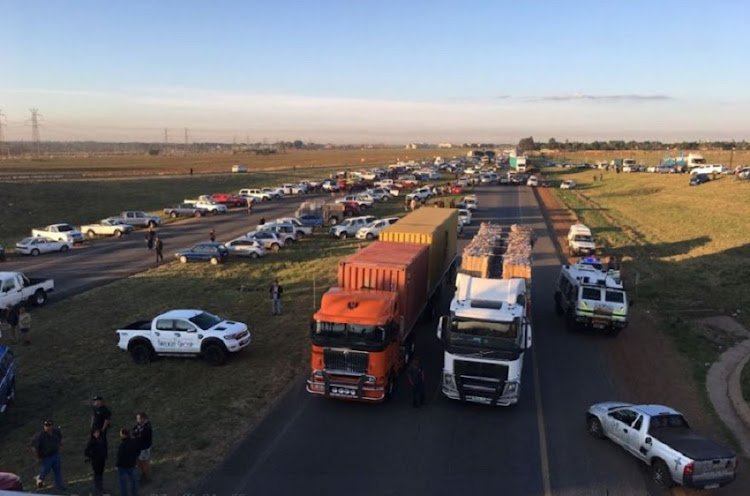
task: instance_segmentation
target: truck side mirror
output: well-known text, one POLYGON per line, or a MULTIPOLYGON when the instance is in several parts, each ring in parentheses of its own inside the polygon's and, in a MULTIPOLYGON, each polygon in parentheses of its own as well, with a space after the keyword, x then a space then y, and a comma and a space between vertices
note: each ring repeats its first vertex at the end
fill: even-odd
POLYGON ((650 437, 646 437, 644 441, 646 443, 644 444, 648 444, 651 445, 652 443, 652 438, 650 437))
POLYGON ((439 340, 442 339, 442 331, 444 324, 445 316, 441 316, 438 323, 436 335, 439 340))

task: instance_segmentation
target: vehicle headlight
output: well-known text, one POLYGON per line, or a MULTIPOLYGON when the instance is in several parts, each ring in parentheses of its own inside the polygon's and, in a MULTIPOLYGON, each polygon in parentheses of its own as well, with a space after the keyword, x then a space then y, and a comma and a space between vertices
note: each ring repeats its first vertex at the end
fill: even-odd
POLYGON ((447 372, 444 371, 443 380, 443 382, 444 386, 448 389, 455 390, 458 388, 457 387, 454 374, 447 372))
POLYGON ((517 382, 507 382, 504 389, 504 394, 517 394, 517 393, 519 389, 519 383, 517 382))

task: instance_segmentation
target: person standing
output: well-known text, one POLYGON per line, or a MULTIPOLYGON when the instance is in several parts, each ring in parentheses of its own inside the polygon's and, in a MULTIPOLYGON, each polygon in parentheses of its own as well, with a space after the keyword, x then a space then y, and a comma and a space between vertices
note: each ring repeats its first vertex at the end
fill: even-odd
POLYGON ((9 332, 12 343, 16 343, 18 339, 19 312, 19 308, 16 306, 12 306, 8 309, 6 319, 10 327, 9 332))
POLYGON ((155 236, 155 243, 156 263, 158 263, 164 260, 163 253, 163 244, 162 240, 159 236, 155 236))
POLYGON ((421 365, 418 357, 414 357, 408 369, 408 378, 412 391, 412 403, 413 407, 419 407, 425 404, 425 380, 424 371, 421 365))
POLYGON ((122 428, 120 431, 120 437, 121 441, 117 453, 116 465, 121 496, 137 496, 138 492, 138 481, 135 475, 135 468, 140 451, 138 441, 132 438, 128 429, 122 428), (128 484, 130 487, 130 494, 128 491, 128 484))
POLYGON ((215 242, 215 230, 213 229, 211 229, 209 234, 209 238, 210 242, 215 242))
POLYGON ((415 197, 412 197, 410 204, 410 207, 412 212, 416 210, 417 206, 417 202, 415 197))
POLYGON ((148 250, 151 251, 153 248, 154 244, 154 240, 156 236, 156 233, 153 227, 149 227, 149 229, 147 233, 145 238, 146 240, 148 250))
POLYGON ((91 430, 99 430, 104 441, 105 447, 107 444, 107 434, 111 421, 111 411, 106 405, 102 397, 98 395, 93 397, 93 411, 91 421, 91 430))
POLYGON ((101 431, 97 429, 93 429, 88 443, 84 451, 84 455, 91 465, 93 473, 95 494, 100 495, 104 494, 103 483, 103 475, 108 454, 107 446, 105 440, 101 435, 101 431))
POLYGON ((261 217, 259 221, 259 224, 257 225, 261 226, 265 224, 265 218, 263 217, 261 217))
POLYGON ((136 415, 136 425, 133 430, 133 436, 139 443, 140 452, 137 460, 137 464, 140 471, 140 483, 145 484, 149 482, 150 478, 150 465, 152 441, 152 428, 150 422, 146 413, 142 412, 136 415))
POLYGON ((23 345, 27 345, 31 344, 30 337, 31 316, 22 305, 18 310, 19 314, 18 321, 18 326, 20 330, 22 342, 23 345))
POLYGON ((279 284, 277 279, 270 285, 270 290, 272 309, 272 315, 281 315, 281 300, 283 292, 283 287, 279 284))
POLYGON ((62 446, 62 435, 59 428, 54 428, 52 420, 45 420, 43 426, 43 431, 36 435, 33 440, 31 446, 34 456, 39 460, 41 468, 39 475, 35 477, 36 486, 39 490, 44 487, 44 480, 49 472, 52 471, 54 476, 56 489, 64 491, 66 488, 62 478, 61 469, 61 465, 60 450, 62 446))

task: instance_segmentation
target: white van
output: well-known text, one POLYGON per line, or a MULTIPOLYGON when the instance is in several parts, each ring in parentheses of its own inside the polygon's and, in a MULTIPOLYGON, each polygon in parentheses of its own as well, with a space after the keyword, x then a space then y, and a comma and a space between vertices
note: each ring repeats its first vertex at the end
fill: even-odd
POLYGON ((582 224, 573 224, 570 229, 567 237, 570 253, 572 256, 595 254, 596 249, 593 237, 590 229, 586 226, 582 224))

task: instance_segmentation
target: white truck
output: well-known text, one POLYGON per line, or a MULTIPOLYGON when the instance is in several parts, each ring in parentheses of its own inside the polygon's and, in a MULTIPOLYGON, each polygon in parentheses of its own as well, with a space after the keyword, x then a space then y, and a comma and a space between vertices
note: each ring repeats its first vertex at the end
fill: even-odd
POLYGON ((32 229, 31 234, 34 237, 43 237, 52 240, 73 243, 80 243, 84 241, 83 234, 72 225, 64 223, 49 225, 42 229, 32 229))
POLYGON ((230 353, 238 352, 250 343, 252 337, 247 325, 243 323, 225 320, 203 310, 187 309, 170 310, 151 320, 142 320, 134 322, 116 331, 119 338, 117 347, 128 352, 137 364, 147 364, 157 356, 201 357, 213 365, 222 365, 230 353))
POLYGON ((106 218, 108 219, 103 219, 97 224, 82 225, 79 230, 91 238, 97 236, 112 236, 119 237, 131 233, 135 228, 131 225, 127 224, 118 218, 106 218))
POLYGON ((51 279, 39 279, 29 278, 20 272, 0 272, 0 309, 5 310, 18 305, 24 305, 30 303, 36 306, 42 306, 48 300, 48 294, 54 290, 54 281, 51 279))
POLYGON ((532 347, 532 328, 527 316, 528 301, 526 283, 523 278, 503 279, 486 279, 458 273, 456 281, 456 291, 450 306, 450 315, 440 317, 437 333, 445 348, 442 383, 443 394, 449 398, 492 405, 508 406, 519 402, 524 353, 532 347))
POLYGON ((671 408, 660 405, 637 405, 619 402, 606 402, 593 405, 587 410, 586 419, 589 434, 596 438, 608 438, 651 467, 652 481, 662 488, 669 488, 676 483, 689 488, 712 489, 728 484, 736 478, 737 460, 735 453, 693 432, 683 415, 671 408))
POLYGON ((286 183, 282 185, 282 188, 284 195, 300 195, 306 193, 306 188, 304 185, 291 183, 286 183))
POLYGON ((161 218, 157 216, 148 214, 148 213, 140 211, 124 211, 116 218, 118 218, 127 224, 137 227, 155 227, 161 224, 161 218))
POLYGON ((203 209, 207 212, 214 215, 227 213, 228 209, 226 205, 218 203, 214 201, 209 198, 200 198, 196 200, 194 199, 184 199, 182 203, 191 204, 195 206, 195 207, 203 209))
POLYGON ((261 189, 253 188, 246 188, 239 191, 240 196, 250 197, 258 200, 259 201, 271 201, 271 195, 262 191, 261 189))
POLYGON ((596 252, 595 242, 590 229, 586 226, 582 224, 575 224, 570 227, 567 237, 569 251, 572 256, 583 255, 590 255, 596 252))

